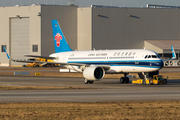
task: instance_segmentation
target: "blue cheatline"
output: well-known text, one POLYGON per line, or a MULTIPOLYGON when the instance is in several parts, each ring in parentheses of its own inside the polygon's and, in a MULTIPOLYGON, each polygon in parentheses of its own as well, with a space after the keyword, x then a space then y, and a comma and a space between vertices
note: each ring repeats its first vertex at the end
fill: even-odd
POLYGON ((157 68, 162 68, 163 66, 163 62, 162 61, 156 62, 138 62, 138 65, 135 61, 133 62, 113 62, 107 61, 109 62, 99 61, 70 61, 67 63, 80 63, 85 64, 83 63, 87 64, 102 65, 118 66, 125 66, 138 67, 142 67, 157 68))
POLYGON ((120 61, 84 61, 78 60, 80 61, 68 61, 68 63, 100 63, 104 64, 109 63, 107 64, 112 64, 117 63, 115 64, 119 63, 124 64, 125 63, 126 64, 139 62, 138 63, 150 64, 148 63, 163 63, 162 60, 146 60, 148 61, 144 60, 134 60, 128 61, 130 60, 126 60, 122 61, 124 60, 120 61))
POLYGON ((76 61, 70 61, 70 60, 67 62, 71 63, 75 63, 73 62, 77 63, 81 63, 92 62, 99 62, 104 63, 108 62, 109 63, 120 62, 124 63, 133 62, 139 62, 150 63, 163 62, 162 60, 122 60, 112 61, 108 60, 107 62, 107 60, 101 61, 80 61, 82 60, 76 61))
POLYGON ((67 42, 61 29, 57 20, 51 20, 52 25, 53 37, 55 49, 55 53, 62 52, 72 51, 72 50, 69 46, 67 42))

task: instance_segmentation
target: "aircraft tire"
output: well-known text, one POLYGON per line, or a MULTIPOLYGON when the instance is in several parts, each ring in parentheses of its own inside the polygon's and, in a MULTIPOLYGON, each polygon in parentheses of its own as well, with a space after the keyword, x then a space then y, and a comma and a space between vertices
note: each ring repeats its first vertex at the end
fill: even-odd
POLYGON ((125 77, 125 83, 129 83, 129 78, 127 77, 125 77))
POLYGON ((94 81, 89 81, 90 84, 93 84, 94 81))
POLYGON ((85 78, 84 79, 84 83, 87 84, 90 82, 85 78))
POLYGON ((121 84, 125 82, 124 77, 122 77, 121 76, 120 81, 121 84))

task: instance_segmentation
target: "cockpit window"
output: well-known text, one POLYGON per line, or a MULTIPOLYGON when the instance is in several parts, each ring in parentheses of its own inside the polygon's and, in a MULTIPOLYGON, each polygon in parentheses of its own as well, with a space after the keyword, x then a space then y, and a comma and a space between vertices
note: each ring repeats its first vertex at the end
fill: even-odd
POLYGON ((157 58, 157 56, 156 55, 152 55, 152 58, 157 58))
POLYGON ((146 55, 145 57, 146 59, 149 58, 161 58, 157 55, 146 55))

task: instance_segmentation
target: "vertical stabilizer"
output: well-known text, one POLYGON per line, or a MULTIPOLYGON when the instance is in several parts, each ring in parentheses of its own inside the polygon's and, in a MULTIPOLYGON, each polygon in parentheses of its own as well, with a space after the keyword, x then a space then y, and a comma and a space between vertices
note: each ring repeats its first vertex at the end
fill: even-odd
POLYGON ((72 51, 72 50, 69 46, 67 42, 61 29, 57 20, 51 20, 52 23, 53 37, 55 49, 55 53, 61 52, 72 51))
POLYGON ((176 56, 173 46, 171 46, 172 56, 171 60, 172 59, 176 59, 176 56))

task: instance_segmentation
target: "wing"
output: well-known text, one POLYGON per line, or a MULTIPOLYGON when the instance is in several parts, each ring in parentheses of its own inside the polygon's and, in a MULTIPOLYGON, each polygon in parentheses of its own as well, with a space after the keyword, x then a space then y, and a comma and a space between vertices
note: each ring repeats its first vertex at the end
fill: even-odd
POLYGON ((49 59, 56 59, 56 57, 43 56, 31 55, 25 55, 23 56, 30 57, 40 58, 49 59))
MULTIPOLYGON (((31 63, 37 63, 45 65, 46 64, 54 64, 69 65, 82 66, 86 66, 86 64, 76 63, 69 63, 55 62, 49 62, 37 61, 23 60, 16 60, 11 58, 7 52, 4 46, 3 48, 5 51, 8 59, 15 62, 31 63)), ((31 57, 41 58, 50 59, 56 59, 56 57, 50 57, 44 56, 30 55, 26 55, 24 56, 31 57)))
MULTIPOLYGON (((10 57, 7 52, 5 48, 3 47, 6 53, 8 59, 15 62, 31 63, 39 63, 40 65, 51 64, 59 64, 63 66, 69 65, 76 66, 83 66, 87 67, 92 65, 93 66, 93 64, 89 64, 77 63, 69 63, 55 62, 49 62, 37 61, 23 60, 15 60, 10 57)), ((50 57, 44 56, 30 55, 26 55, 24 56, 31 57, 41 58, 50 59, 56 59, 56 57, 50 57)), ((110 69, 110 65, 94 65, 94 66, 98 66, 103 68, 105 70, 109 70, 110 69)))

